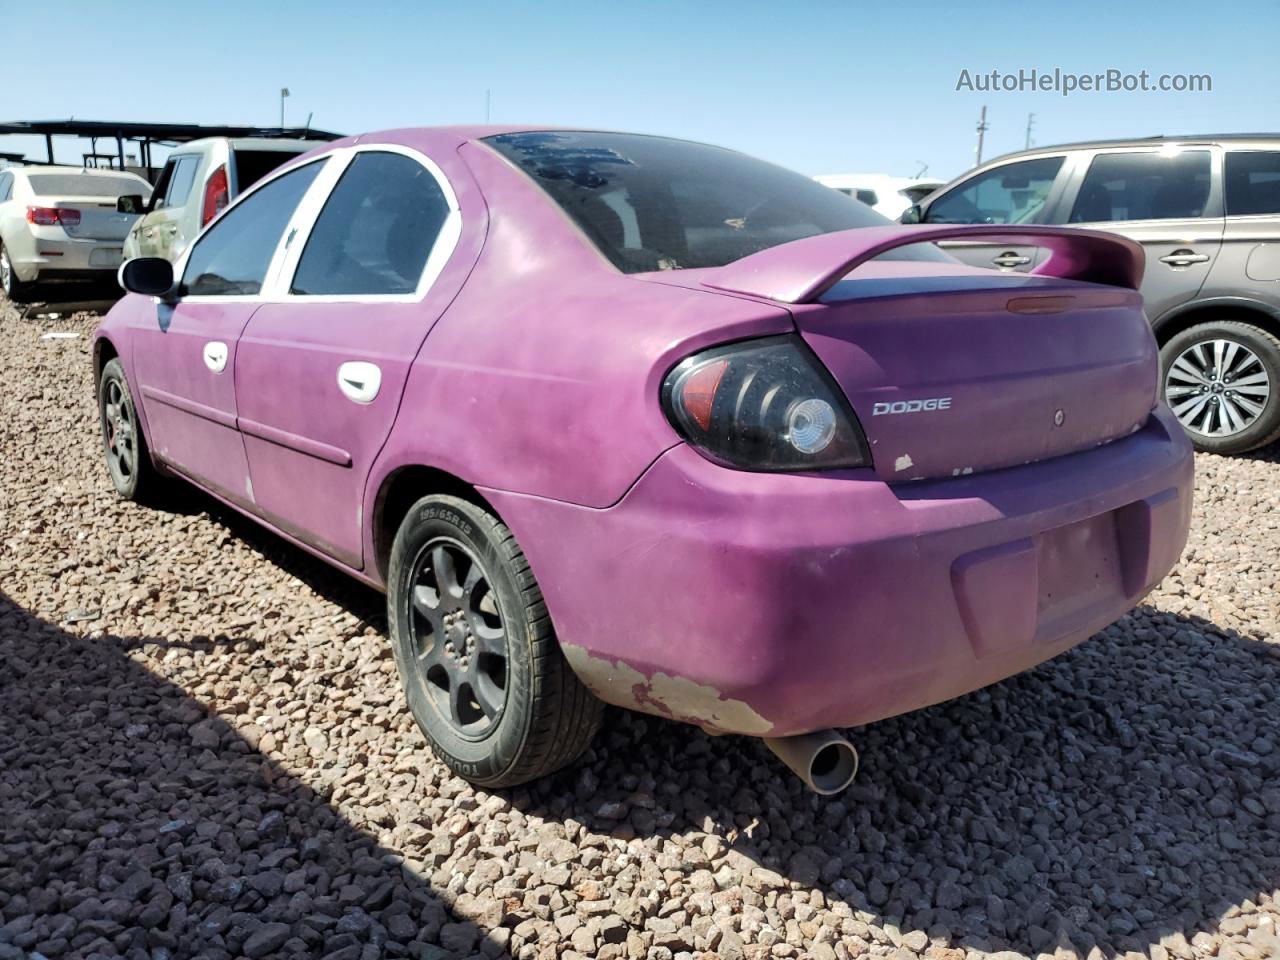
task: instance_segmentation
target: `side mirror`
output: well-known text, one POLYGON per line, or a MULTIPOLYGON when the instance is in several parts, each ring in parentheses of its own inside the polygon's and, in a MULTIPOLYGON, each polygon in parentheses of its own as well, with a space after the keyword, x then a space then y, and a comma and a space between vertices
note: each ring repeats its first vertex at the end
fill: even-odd
POLYGON ((176 299, 175 280, 172 263, 164 258, 154 257, 137 257, 126 262, 119 268, 118 281, 121 287, 128 292, 157 297, 169 301, 176 299))
POLYGON ((116 209, 118 213, 129 214, 142 214, 145 209, 145 201, 142 195, 125 195, 117 198, 116 209))
POLYGON ((924 214, 920 204, 914 203, 903 212, 898 221, 903 224, 917 224, 922 223, 924 214))

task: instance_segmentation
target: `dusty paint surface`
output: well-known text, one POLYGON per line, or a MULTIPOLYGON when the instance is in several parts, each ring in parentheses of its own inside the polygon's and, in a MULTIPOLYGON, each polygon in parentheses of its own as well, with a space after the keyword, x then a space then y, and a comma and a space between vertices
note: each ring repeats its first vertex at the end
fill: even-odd
POLYGON ((580 646, 562 644, 562 650, 574 671, 590 689, 603 699, 616 705, 708 728, 712 732, 729 732, 755 736, 767 735, 775 726, 744 701, 725 698, 713 687, 696 683, 688 678, 656 672, 649 676, 627 663, 594 656, 580 646))

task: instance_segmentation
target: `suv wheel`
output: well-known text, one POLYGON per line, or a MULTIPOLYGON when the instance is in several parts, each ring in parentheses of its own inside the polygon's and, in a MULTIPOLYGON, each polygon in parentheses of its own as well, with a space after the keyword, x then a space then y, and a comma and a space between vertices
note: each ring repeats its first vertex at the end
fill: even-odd
POLYGON ((497 518, 475 504, 450 496, 425 496, 410 509, 394 540, 388 579, 388 621, 395 658, 411 712, 438 756, 459 776, 484 787, 511 787, 540 777, 571 763, 587 748, 598 727, 604 706, 580 683, 560 651, 540 590, 513 535, 497 518))
POLYGON ((1280 438, 1280 339, 1253 324, 1236 321, 1214 321, 1193 326, 1170 339, 1161 350, 1164 397, 1199 451, 1220 454, 1236 454, 1254 449, 1280 438))

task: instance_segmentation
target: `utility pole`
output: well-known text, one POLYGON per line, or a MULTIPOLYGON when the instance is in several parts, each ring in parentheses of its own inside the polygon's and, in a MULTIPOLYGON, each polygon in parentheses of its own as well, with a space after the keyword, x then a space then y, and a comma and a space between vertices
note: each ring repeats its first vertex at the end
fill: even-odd
POLYGON ((283 130, 285 123, 285 99, 290 96, 289 88, 285 87, 280 89, 280 129, 283 130))
POLYGON ((977 137, 975 167, 981 165, 982 159, 984 135, 988 127, 986 120, 986 115, 987 109, 984 104, 981 109, 979 121, 977 125, 977 137))
POLYGON ((1027 121, 1026 134, 1024 149, 1029 149, 1032 144, 1031 134, 1034 125, 1035 113, 1029 113, 1027 121))
POLYGON ((491 88, 486 88, 485 109, 485 123, 490 124, 491 100, 491 88))

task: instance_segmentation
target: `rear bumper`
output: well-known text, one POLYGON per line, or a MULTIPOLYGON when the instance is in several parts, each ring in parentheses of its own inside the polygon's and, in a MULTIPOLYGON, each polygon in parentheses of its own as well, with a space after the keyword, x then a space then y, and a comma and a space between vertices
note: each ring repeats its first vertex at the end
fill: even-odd
POLYGON ((114 273, 121 263, 122 240, 99 240, 66 238, 47 239, 37 234, 32 244, 22 255, 13 257, 13 265, 17 277, 24 282, 54 279, 81 279, 104 278, 114 273))
POLYGON ((731 732, 777 736, 862 724, 943 701, 1017 673, 1068 649, 1131 609, 1177 562, 1190 522, 1193 476, 1192 448, 1170 413, 1162 408, 1137 433, 1094 450, 1022 467, 944 480, 890 486, 861 471, 821 476, 753 474, 722 469, 681 444, 661 456, 618 505, 602 511, 496 491, 485 491, 521 542, 542 588, 568 660, 593 692, 612 703, 731 732))

